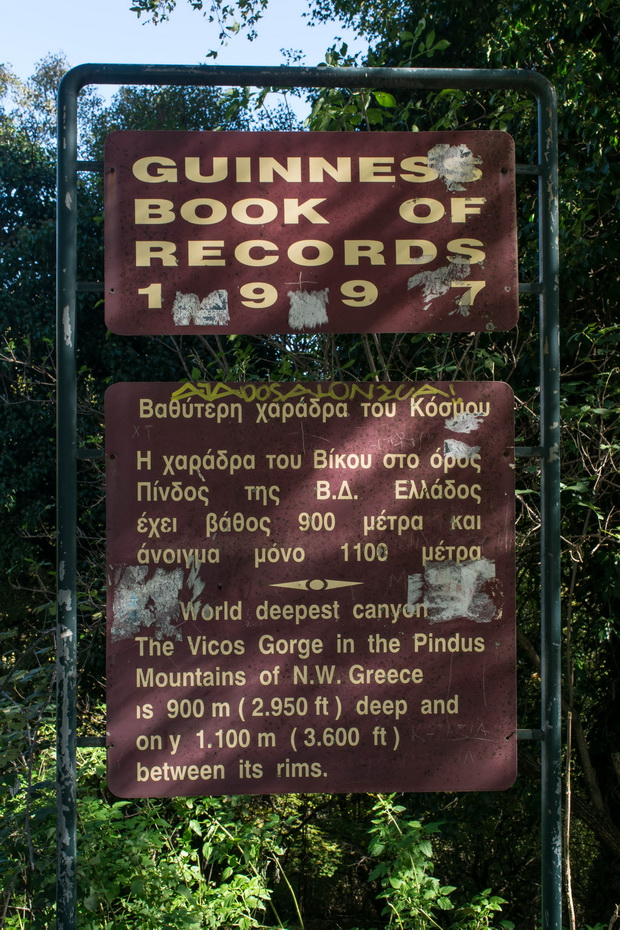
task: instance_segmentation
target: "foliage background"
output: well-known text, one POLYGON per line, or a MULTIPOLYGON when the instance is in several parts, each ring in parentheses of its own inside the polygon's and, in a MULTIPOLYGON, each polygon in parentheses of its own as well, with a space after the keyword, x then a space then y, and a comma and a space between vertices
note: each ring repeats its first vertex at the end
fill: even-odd
MULTIPOLYGON (((556 86, 560 106, 562 251, 563 611, 565 667, 567 846, 572 867, 564 919, 570 928, 609 924, 620 896, 620 748, 618 610, 618 428, 620 108, 615 90, 619 64, 620 10, 616 2, 503 2, 351 4, 350 0, 315 0, 312 8, 318 19, 340 18, 368 39, 367 65, 523 68, 539 70, 556 86)), ((100 749, 80 749, 79 849, 80 927, 416 927, 498 927, 502 919, 527 930, 539 927, 539 762, 536 746, 521 744, 517 786, 497 795, 301 796, 126 802, 109 797, 100 749)), ((2 651, 0 927, 49 927, 54 912, 54 417, 54 95, 65 62, 50 57, 25 86, 0 69, 0 287, 2 445, 0 449, 0 604, 2 651)), ((162 338, 143 341, 106 334, 99 293, 83 292, 79 304, 80 439, 89 448, 102 446, 102 393, 112 380, 157 379, 502 379, 515 388, 518 443, 538 445, 536 298, 523 295, 520 326, 512 334, 266 338, 162 338)), ((310 95, 308 128, 350 131, 499 128, 514 134, 519 161, 532 162, 536 146, 534 104, 511 94, 444 93, 408 95, 337 90, 310 95)), ((107 108, 88 92, 81 99, 82 151, 98 159, 104 135, 114 127, 237 128, 296 128, 291 113, 248 90, 225 93, 189 88, 124 89, 107 108)), ((83 736, 103 733, 103 500, 101 463, 81 462, 79 547, 82 576, 79 697, 83 736)), ((518 470, 519 724, 536 728, 539 714, 538 603, 538 469, 526 459, 518 470)), ((101 279, 102 186, 95 176, 80 181, 79 277, 89 282, 101 279)), ((523 177, 519 186, 521 281, 537 282, 535 181, 523 177)), ((260 28, 261 2, 204 8, 193 0, 197 12, 218 18, 225 36, 239 27, 260 28)), ((174 1, 136 0, 134 8, 150 15, 174 15, 174 1)), ((343 45, 327 54, 329 64, 354 64, 343 45)))

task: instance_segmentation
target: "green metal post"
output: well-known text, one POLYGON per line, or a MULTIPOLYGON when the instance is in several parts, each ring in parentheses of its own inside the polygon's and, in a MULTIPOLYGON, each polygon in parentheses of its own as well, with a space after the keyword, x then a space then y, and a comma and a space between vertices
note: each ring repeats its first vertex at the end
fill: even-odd
POLYGON ((561 722, 561 646, 560 497, 560 377, 559 314, 559 210, 557 106, 553 90, 548 84, 539 98, 539 186, 540 270, 543 287, 540 299, 540 342, 541 398, 540 443, 542 448, 541 471, 541 728, 543 733, 541 786, 542 904, 544 929, 561 930, 562 922, 562 767, 561 722))
POLYGON ((76 573, 77 467, 77 406, 75 338, 77 223, 77 93, 62 85, 59 93, 57 207, 57 609, 57 903, 57 927, 61 930, 74 930, 76 923, 76 784, 76 720, 77 580, 76 573))

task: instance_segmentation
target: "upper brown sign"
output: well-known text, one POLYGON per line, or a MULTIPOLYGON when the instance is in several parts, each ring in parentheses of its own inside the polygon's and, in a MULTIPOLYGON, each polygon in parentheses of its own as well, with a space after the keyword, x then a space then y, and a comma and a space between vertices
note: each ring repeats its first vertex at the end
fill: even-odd
POLYGON ((106 323, 118 334, 357 332, 422 332, 507 330, 516 324, 518 312, 516 225, 513 140, 504 132, 367 133, 122 131, 108 136, 105 153, 106 211, 106 323))

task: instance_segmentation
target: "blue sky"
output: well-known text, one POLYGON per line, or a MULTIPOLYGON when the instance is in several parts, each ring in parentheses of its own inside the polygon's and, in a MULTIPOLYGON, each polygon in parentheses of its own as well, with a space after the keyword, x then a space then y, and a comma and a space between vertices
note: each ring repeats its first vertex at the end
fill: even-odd
MULTIPOLYGON (((214 62, 205 55, 209 50, 218 46, 218 30, 215 24, 209 25, 200 13, 191 10, 186 0, 180 0, 169 22, 154 26, 130 12, 131 0, 0 0, 0 62, 9 65, 21 80, 31 76, 37 62, 48 53, 64 53, 71 65, 94 62, 139 64, 146 63, 189 64, 214 62)), ((227 47, 220 51, 217 63, 231 65, 278 65, 286 63, 280 51, 281 47, 298 49, 305 53, 303 64, 314 66, 321 62, 327 48, 339 37, 354 47, 353 35, 337 25, 309 26, 301 14, 307 9, 307 0, 270 0, 269 10, 259 27, 259 37, 251 43, 242 35, 234 36, 227 47)))

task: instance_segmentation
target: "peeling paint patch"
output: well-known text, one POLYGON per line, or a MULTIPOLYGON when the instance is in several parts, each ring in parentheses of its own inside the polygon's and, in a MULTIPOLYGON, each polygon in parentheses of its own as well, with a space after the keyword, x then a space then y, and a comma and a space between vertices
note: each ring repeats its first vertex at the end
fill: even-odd
POLYGON ((72 345, 72 331, 70 311, 69 305, 63 308, 63 316, 62 316, 64 340, 66 346, 71 347, 72 345))
POLYGON ((474 155, 465 144, 454 145, 438 144, 428 152, 428 165, 435 170, 444 181, 449 191, 461 191, 466 190, 465 184, 473 182, 481 177, 481 172, 476 166, 482 164, 482 159, 474 155))
POLYGON ((221 289, 212 292, 200 302, 200 306, 198 311, 195 315, 194 322, 200 325, 225 325, 230 321, 228 305, 228 291, 221 289))
POLYGON ((132 637, 144 627, 154 627, 153 634, 157 639, 169 637, 181 640, 182 636, 173 622, 179 618, 180 610, 178 598, 183 582, 183 572, 181 568, 168 571, 158 567, 152 577, 147 580, 148 566, 122 566, 115 569, 113 611, 111 634, 113 642, 132 637))
POLYGON ((201 580, 199 576, 201 565, 197 560, 192 563, 187 584, 191 591, 191 600, 193 601, 199 598, 206 584, 201 580))
POLYGON ((72 210, 73 208, 73 202, 72 197, 70 192, 67 192, 65 196, 65 205, 68 210, 72 210))
MULTIPOLYGON (((447 294, 454 283, 458 286, 467 278, 470 272, 470 262, 463 262, 440 267, 431 271, 420 272, 410 277, 407 284, 409 291, 420 285, 423 290, 425 310, 432 301, 447 294)), ((457 299, 457 310, 464 316, 469 316, 470 291, 463 295, 459 295, 457 299)))
POLYGON ((471 459, 480 457, 480 446, 471 446, 461 441, 453 439, 446 439, 444 442, 444 455, 450 455, 462 459, 471 459))
POLYGON ((177 291, 172 309, 172 314, 175 325, 180 326, 186 326, 191 324, 195 312, 199 311, 200 305, 200 301, 198 295, 194 294, 184 294, 177 291))
POLYGON ((410 605, 414 605, 423 600, 424 590, 423 576, 417 573, 408 576, 407 593, 407 603, 410 605))
POLYGON ((473 300, 473 293, 472 289, 468 288, 456 299, 456 309, 450 313, 452 314, 456 313, 461 316, 466 317, 470 315, 470 310, 473 300))
POLYGON ((451 561, 427 563, 423 573, 409 576, 408 583, 408 591, 410 595, 420 592, 412 604, 423 599, 427 609, 427 617, 431 623, 439 623, 465 618, 480 623, 486 623, 499 618, 502 611, 501 605, 496 604, 492 596, 499 594, 499 586, 496 580, 495 564, 492 560, 482 559, 458 563, 451 561))
POLYGON ((72 593, 70 589, 59 589, 57 599, 59 607, 63 607, 67 610, 71 610, 72 606, 72 593))
POLYGON ((327 309, 329 289, 313 291, 300 290, 287 292, 290 300, 289 319, 289 326, 293 329, 313 329, 328 322, 327 309))
POLYGON ((477 430, 485 419, 475 414, 463 412, 452 418, 445 420, 445 427, 452 432, 463 433, 468 433, 477 430))
POLYGON ((197 294, 184 294, 177 291, 172 309, 172 314, 175 325, 179 326, 196 325, 225 325, 229 323, 228 294, 226 290, 221 289, 211 292, 201 301, 197 294))

